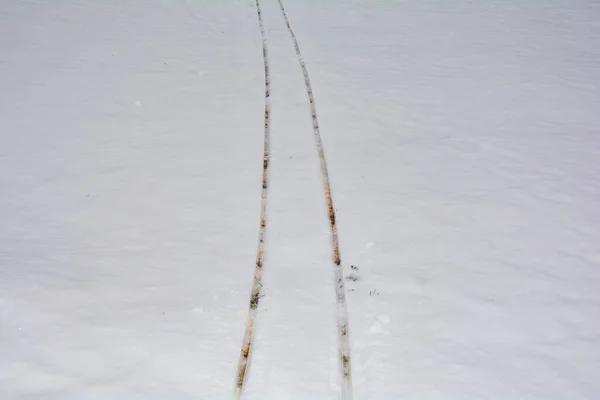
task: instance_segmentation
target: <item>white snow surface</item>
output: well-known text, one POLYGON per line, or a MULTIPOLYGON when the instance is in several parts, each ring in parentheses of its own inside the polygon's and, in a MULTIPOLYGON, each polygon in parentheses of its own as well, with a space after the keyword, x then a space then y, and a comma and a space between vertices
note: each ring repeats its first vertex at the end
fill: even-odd
MULTIPOLYGON (((347 282, 354 393, 356 400, 437 399, 600 399, 600 29, 600 3, 593 1, 285 0, 286 8, 312 79, 337 213, 342 256, 347 282)), ((262 164, 264 88, 261 41, 254 0, 47 1, 19 0, 0 4, 0 399, 227 399, 232 397, 249 299, 258 236, 262 164)), ((272 144, 264 285, 245 399, 338 399, 340 378, 337 365, 334 290, 327 211, 302 74, 276 0, 262 0, 272 76, 272 144)))

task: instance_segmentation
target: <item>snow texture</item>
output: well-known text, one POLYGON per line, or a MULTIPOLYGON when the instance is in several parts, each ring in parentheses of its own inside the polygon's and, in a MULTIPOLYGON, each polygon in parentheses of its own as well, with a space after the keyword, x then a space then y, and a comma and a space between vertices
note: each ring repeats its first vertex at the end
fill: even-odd
MULTIPOLYGON (((435 399, 600 399, 600 106, 600 5, 593 1, 548 1, 288 0, 284 3, 310 73, 336 208, 342 260, 345 269, 355 400, 435 399)), ((264 110, 264 76, 261 38, 253 0, 56 1, 24 0, 0 4, 0 399, 228 399, 232 396, 254 270, 260 209, 264 110)), ((271 71, 271 155, 267 237, 263 288, 245 399, 336 399, 340 397, 334 289, 327 211, 302 72, 276 0, 262 0, 271 71)))

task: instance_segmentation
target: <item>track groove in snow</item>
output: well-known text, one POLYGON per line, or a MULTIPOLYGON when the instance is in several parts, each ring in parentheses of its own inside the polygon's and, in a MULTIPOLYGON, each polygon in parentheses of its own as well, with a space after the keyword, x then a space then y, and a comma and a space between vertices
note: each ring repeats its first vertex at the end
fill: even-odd
POLYGON ((257 14, 261 33, 263 54, 265 82, 264 134, 263 173, 261 195, 261 211, 260 218, 259 239, 254 277, 251 292, 248 315, 236 377, 235 399, 241 398, 245 383, 252 349, 254 328, 258 306, 261 296, 266 229, 267 219, 266 210, 267 206, 268 186, 269 149, 270 145, 270 84, 268 55, 266 37, 259 0, 256 0, 257 14))
MULTIPOLYGON (((294 45, 295 50, 303 75, 310 106, 313 131, 320 163, 324 191, 328 209, 328 216, 331 233, 331 244, 332 250, 336 300, 336 318, 339 347, 338 351, 341 380, 342 400, 352 400, 352 392, 350 352, 348 329, 348 316, 340 251, 335 212, 331 191, 328 170, 322 140, 320 133, 314 97, 307 69, 296 37, 293 31, 286 12, 283 3, 279 0, 279 6, 286 25, 294 45)), ((268 180, 270 125, 269 112, 270 88, 269 65, 266 34, 260 4, 260 0, 256 0, 257 14, 262 41, 265 78, 264 150, 260 227, 256 264, 249 305, 248 316, 236 375, 235 398, 240 399, 244 390, 252 351, 254 327, 259 303, 261 296, 266 230, 266 211, 268 191, 268 180)))
POLYGON ((296 53, 303 75, 310 106, 311 116, 314 136, 320 161, 321 170, 330 223, 336 300, 336 318, 338 332, 340 369, 341 377, 342 400, 352 400, 352 384, 350 350, 348 328, 348 316, 344 283, 335 213, 328 170, 317 115, 315 100, 307 69, 296 37, 293 31, 282 0, 278 0, 281 12, 295 48, 296 53))

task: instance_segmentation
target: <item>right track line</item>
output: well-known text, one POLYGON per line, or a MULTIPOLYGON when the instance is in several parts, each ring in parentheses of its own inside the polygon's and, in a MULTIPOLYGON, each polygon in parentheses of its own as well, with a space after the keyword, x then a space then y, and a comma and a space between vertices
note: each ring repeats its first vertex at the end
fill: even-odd
POLYGON ((297 39, 293 31, 283 4, 282 0, 278 0, 281 12, 294 45, 296 53, 304 78, 305 85, 309 101, 313 128, 313 132, 320 161, 321 169, 330 225, 336 300, 336 319, 338 331, 339 351, 339 360, 341 379, 342 400, 353 400, 350 354, 350 348, 348 330, 348 313, 347 309, 344 282, 335 212, 332 196, 329 176, 317 115, 316 107, 313 92, 308 73, 297 39))

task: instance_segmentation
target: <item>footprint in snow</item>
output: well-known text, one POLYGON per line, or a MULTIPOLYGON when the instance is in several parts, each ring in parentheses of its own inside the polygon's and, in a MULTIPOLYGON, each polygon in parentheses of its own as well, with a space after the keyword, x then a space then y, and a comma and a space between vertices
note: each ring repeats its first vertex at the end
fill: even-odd
POLYGON ((391 334, 391 331, 385 328, 390 322, 390 319, 388 315, 383 314, 378 316, 376 320, 369 329, 368 332, 369 335, 373 335, 382 334, 387 335, 391 334))

